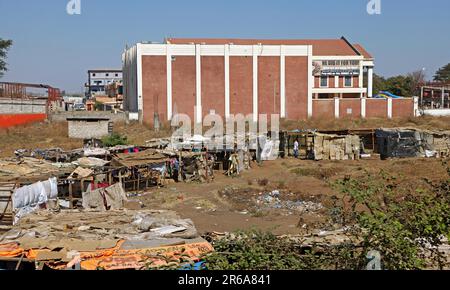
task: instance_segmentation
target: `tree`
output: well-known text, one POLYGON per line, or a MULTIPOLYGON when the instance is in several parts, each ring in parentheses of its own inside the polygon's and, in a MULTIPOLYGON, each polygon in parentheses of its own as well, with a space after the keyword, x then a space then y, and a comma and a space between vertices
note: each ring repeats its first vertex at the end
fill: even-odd
POLYGON ((3 73, 7 71, 7 65, 6 61, 7 53, 9 49, 13 42, 10 40, 5 40, 1 38, 0 39, 0 77, 4 76, 3 75, 3 73))
POLYGON ((450 82, 450 63, 445 66, 439 69, 436 73, 434 77, 434 81, 442 82, 445 83, 450 82))
POLYGON ((385 90, 385 86, 386 80, 385 78, 379 75, 375 74, 373 76, 373 94, 374 96, 378 94, 381 91, 385 90))
POLYGON ((373 80, 373 95, 377 95, 381 91, 388 91, 396 95, 400 96, 409 97, 413 96, 417 94, 417 89, 420 85, 425 83, 425 75, 422 69, 417 71, 413 72, 406 75, 401 75, 388 78, 387 79, 374 73, 373 80))
POLYGON ((387 80, 385 84, 386 89, 385 90, 390 92, 396 95, 406 97, 410 97, 414 94, 411 90, 412 84, 412 80, 410 77, 401 75, 399 76, 392 77, 388 79, 387 80))
POLYGON ((424 69, 420 70, 418 70, 408 74, 407 76, 410 80, 411 84, 410 91, 412 95, 419 95, 419 91, 421 86, 425 85, 426 81, 426 77, 424 69))

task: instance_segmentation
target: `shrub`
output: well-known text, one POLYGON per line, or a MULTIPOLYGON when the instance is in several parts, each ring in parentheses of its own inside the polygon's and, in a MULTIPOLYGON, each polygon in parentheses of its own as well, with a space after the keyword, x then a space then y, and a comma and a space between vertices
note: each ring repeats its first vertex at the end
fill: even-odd
POLYGON ((255 230, 246 232, 236 232, 233 236, 216 241, 213 245, 216 251, 205 258, 207 262, 206 267, 210 270, 278 270, 305 269, 306 265, 302 261, 301 257, 294 249, 295 246, 284 239, 280 239, 270 233, 255 230))
POLYGON ((378 176, 365 175, 366 177, 357 179, 347 178, 336 183, 336 187, 347 196, 350 196, 350 210, 342 210, 344 224, 349 225, 356 224, 358 230, 352 234, 362 240, 361 246, 364 252, 375 250, 381 252, 383 269, 398 270, 423 269, 429 267, 443 268, 446 258, 436 249, 443 244, 443 237, 450 236, 450 202, 449 181, 438 184, 433 184, 429 182, 431 190, 426 190, 406 188, 401 188, 396 178, 389 175, 382 171, 378 176))
POLYGON ((120 145, 128 145, 128 140, 126 136, 123 136, 117 133, 113 133, 112 135, 105 137, 102 139, 102 143, 103 143, 105 147, 112 147, 120 145))
MULTIPOLYGON (((277 237, 270 233, 258 231, 238 232, 213 242, 215 252, 204 257, 208 269, 215 270, 306 270, 328 269, 345 270, 364 270, 368 262, 366 255, 375 250, 381 254, 381 267, 387 270, 403 270, 437 268, 442 269, 448 266, 447 257, 438 251, 446 235, 450 240, 450 177, 447 181, 436 184, 426 181, 430 186, 428 190, 401 187, 396 177, 382 171, 377 175, 368 174, 358 179, 349 177, 335 182, 334 187, 343 194, 342 200, 335 198, 330 219, 335 223, 340 223, 347 228, 346 234, 350 241, 339 245, 302 245, 302 241, 295 241, 286 237, 277 237)), ((444 163, 447 168, 450 176, 450 165, 444 163)))
POLYGON ((362 254, 354 245, 348 244, 337 246, 311 245, 313 246, 304 245, 300 242, 284 237, 277 237, 271 233, 255 230, 250 231, 243 231, 232 234, 212 243, 216 251, 204 257, 207 269, 212 270, 318 270, 341 269, 357 269, 365 263, 365 258, 362 254))

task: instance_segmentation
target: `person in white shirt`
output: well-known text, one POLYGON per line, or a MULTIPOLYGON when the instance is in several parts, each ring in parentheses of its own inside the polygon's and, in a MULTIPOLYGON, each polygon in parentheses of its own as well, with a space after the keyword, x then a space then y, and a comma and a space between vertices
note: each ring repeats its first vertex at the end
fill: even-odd
POLYGON ((299 157, 299 145, 298 138, 294 143, 294 157, 297 158, 299 157))

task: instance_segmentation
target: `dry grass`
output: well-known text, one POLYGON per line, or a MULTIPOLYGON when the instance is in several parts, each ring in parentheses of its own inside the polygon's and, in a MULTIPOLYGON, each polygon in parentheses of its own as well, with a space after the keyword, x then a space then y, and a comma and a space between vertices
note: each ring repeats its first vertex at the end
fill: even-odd
MULTIPOLYGON (((83 147, 83 140, 72 139, 68 138, 68 127, 66 122, 62 122, 50 123, 47 122, 43 123, 38 123, 25 126, 16 127, 4 130, 0 130, 0 158, 9 157, 13 156, 16 149, 44 149, 57 147, 66 150, 71 150, 83 147)), ((155 132, 137 123, 129 124, 114 124, 114 131, 127 136, 130 143, 136 145, 144 145, 146 141, 153 138, 171 136, 167 131, 155 132)))
POLYGON ((144 145, 146 141, 150 140, 154 138, 160 138, 167 137, 171 136, 171 132, 167 129, 160 130, 159 132, 155 132, 155 131, 147 127, 136 122, 129 123, 131 124, 119 123, 114 125, 114 131, 118 133, 123 134, 127 136, 130 143, 136 145, 144 145))
POLYGON ((425 117, 401 119, 394 119, 390 120, 386 119, 376 119, 378 118, 370 119, 313 119, 305 121, 283 121, 280 127, 285 130, 306 129, 331 130, 359 129, 380 128, 411 127, 432 130, 450 130, 450 117, 435 117, 423 116, 425 117))
POLYGON ((82 147, 83 141, 68 138, 67 127, 67 123, 49 123, 38 123, 30 125, 16 127, 4 130, 0 130, 0 157, 10 157, 14 155, 14 151, 18 149, 36 149, 40 148, 42 149, 59 147, 66 150, 70 150, 82 147))
POLYGON ((328 180, 332 177, 337 175, 337 172, 342 172, 342 169, 334 168, 298 168, 291 170, 291 172, 299 176, 308 176, 316 178, 320 180, 328 180))

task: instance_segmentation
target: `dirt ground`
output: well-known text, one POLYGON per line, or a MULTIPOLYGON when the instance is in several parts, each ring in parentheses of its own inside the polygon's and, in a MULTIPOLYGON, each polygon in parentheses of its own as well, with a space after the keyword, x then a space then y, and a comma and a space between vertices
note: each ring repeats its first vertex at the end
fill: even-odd
MULTIPOLYGON (((382 161, 374 157, 374 160, 346 161, 333 162, 329 161, 314 162, 291 159, 282 159, 271 162, 266 162, 261 166, 254 164, 252 170, 244 173, 236 178, 227 177, 217 172, 214 182, 203 184, 173 184, 164 188, 149 190, 139 198, 147 209, 170 209, 176 211, 184 218, 191 218, 200 232, 224 232, 242 229, 258 228, 272 231, 277 234, 301 234, 316 229, 326 229, 330 227, 330 213, 333 209, 333 197, 340 197, 331 185, 335 180, 349 176, 362 176, 368 172, 377 175, 382 169, 398 177, 398 182, 405 187, 418 189, 425 186, 424 177, 438 182, 448 177, 440 159, 407 159, 382 161)), ((66 150, 76 149, 82 147, 82 141, 67 138, 67 123, 42 123, 0 131, 0 158, 12 157, 16 149, 39 149, 60 147, 66 150)), ((406 120, 312 120, 305 122, 284 122, 281 129, 320 129, 333 130, 354 128, 413 127, 446 130, 450 129, 450 118, 431 118, 426 117, 406 120)), ((142 145, 148 140, 169 135, 167 131, 157 133, 136 123, 128 124, 115 124, 115 131, 126 135, 131 144, 142 145)))
POLYGON ((225 232, 255 228, 272 231, 276 234, 302 234, 316 230, 330 230, 330 212, 333 208, 333 198, 340 195, 331 187, 335 180, 349 176, 361 176, 368 172, 375 175, 379 173, 382 169, 396 176, 400 185, 415 188, 426 188, 425 178, 435 181, 441 181, 448 177, 445 169, 442 165, 442 160, 431 159, 377 160, 343 161, 336 162, 326 161, 315 162, 292 159, 282 159, 271 162, 265 162, 262 166, 254 165, 253 169, 236 178, 231 178, 217 173, 214 182, 207 184, 174 184, 168 187, 149 191, 139 198, 146 207, 154 209, 170 209, 179 213, 182 217, 192 219, 200 232, 225 232), (276 208, 259 211, 254 210, 265 206, 257 202, 274 190, 280 191, 280 199, 292 202, 305 202, 322 205, 322 208, 305 211, 288 210, 276 208))

